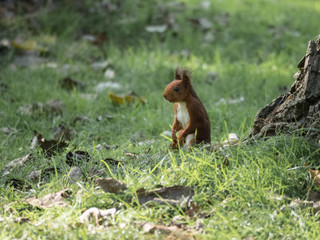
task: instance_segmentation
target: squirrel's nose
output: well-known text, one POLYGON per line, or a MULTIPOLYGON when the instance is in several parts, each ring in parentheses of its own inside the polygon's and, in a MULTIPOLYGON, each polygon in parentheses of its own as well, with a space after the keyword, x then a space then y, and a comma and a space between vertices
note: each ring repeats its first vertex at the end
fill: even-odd
POLYGON ((167 99, 166 98, 166 94, 163 94, 163 98, 167 99))

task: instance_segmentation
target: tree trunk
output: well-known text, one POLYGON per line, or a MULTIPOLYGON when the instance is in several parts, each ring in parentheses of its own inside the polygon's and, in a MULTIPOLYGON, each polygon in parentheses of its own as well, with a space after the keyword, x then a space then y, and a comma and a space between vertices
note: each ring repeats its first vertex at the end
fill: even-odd
POLYGON ((294 76, 295 80, 289 92, 281 95, 266 106, 258 111, 254 120, 253 127, 249 135, 249 138, 259 138, 273 136, 282 133, 287 133, 291 134, 298 131, 303 134, 313 138, 319 138, 320 134, 320 36, 317 42, 309 41, 306 54, 298 64, 299 71, 294 76))

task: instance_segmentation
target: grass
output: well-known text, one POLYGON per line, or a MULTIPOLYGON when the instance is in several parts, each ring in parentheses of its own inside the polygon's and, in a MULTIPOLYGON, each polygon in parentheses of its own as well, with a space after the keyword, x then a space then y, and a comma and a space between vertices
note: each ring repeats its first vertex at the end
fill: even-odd
MULTIPOLYGON (((174 215, 185 215, 183 210, 168 206, 158 206, 151 208, 141 208, 134 199, 135 191, 140 188, 153 189, 156 185, 169 186, 177 185, 190 186, 196 191, 193 200, 206 212, 215 211, 210 217, 201 220, 205 224, 204 233, 195 235, 200 239, 239 239, 252 237, 256 239, 316 239, 320 232, 317 214, 313 215, 307 210, 291 209, 286 198, 275 200, 275 196, 306 199, 309 191, 317 190, 304 164, 317 168, 319 164, 319 147, 316 143, 308 142, 298 134, 290 136, 281 136, 247 145, 225 149, 223 155, 200 148, 189 151, 173 151, 167 148, 169 141, 160 134, 169 130, 173 119, 173 105, 162 100, 162 93, 167 83, 171 82, 175 66, 186 66, 193 69, 193 83, 210 116, 212 142, 223 142, 230 132, 235 132, 243 139, 248 135, 255 113, 274 98, 289 88, 293 81, 292 76, 297 71, 296 65, 304 54, 308 41, 317 37, 320 5, 317 1, 257 1, 250 0, 212 1, 209 8, 200 7, 198 1, 177 1, 124 1, 120 6, 114 0, 115 9, 100 6, 100 1, 83 1, 81 5, 74 2, 55 4, 54 8, 41 7, 33 13, 25 13, 22 8, 14 14, 14 21, 0 19, 0 38, 14 39, 18 37, 35 42, 49 49, 46 59, 57 66, 41 64, 19 68, 12 63, 25 51, 11 48, 0 54, 0 81, 7 85, 7 89, 0 88, 0 127, 13 129, 9 135, 0 132, 0 170, 9 162, 30 153, 36 158, 33 163, 14 170, 9 176, 0 179, 0 220, 0 239, 150 239, 167 237, 160 234, 143 234, 137 222, 146 222, 170 224, 174 215), (38 149, 29 150, 34 130, 43 134, 46 139, 54 138, 54 131, 61 124, 76 131, 76 135, 72 138, 68 148, 50 158, 38 149), (108 230, 79 224, 79 218, 83 209, 91 207, 106 208, 118 207, 119 211, 108 230), (128 192, 118 195, 105 193, 96 188, 96 184, 86 178, 91 167, 104 168, 107 177, 113 177, 128 184, 128 192), (28 205, 24 200, 30 196, 40 197, 67 187, 74 192, 68 200, 70 207, 41 209, 28 205), (67 184, 64 177, 69 173, 69 167, 65 162, 66 152, 76 150, 88 151, 92 161, 80 164, 83 175, 83 180, 75 184, 67 184), (103 71, 92 70, 91 63, 107 59, 115 73, 113 81, 122 85, 120 90, 109 89, 96 94, 97 83, 108 81, 103 71), (32 115, 21 114, 20 107, 26 104, 42 103, 58 98, 64 104, 63 115, 35 111, 32 115), (27 182, 31 187, 18 189, 8 183, 9 178, 26 179, 31 171, 44 169, 50 167, 56 169, 38 182, 27 182), (126 95, 132 91, 148 100, 146 104, 114 105, 108 97, 109 92, 126 95), (59 81, 68 75, 87 84, 84 90, 65 91, 59 87, 59 81), (170 28, 163 33, 150 33, 145 30, 146 25, 161 25, 169 15, 174 17, 178 30, 170 28), (107 41, 97 46, 81 38, 85 34, 97 34, 103 32, 107 35, 107 41), (206 18, 213 24, 209 30, 202 30, 200 25, 190 19, 206 18), (122 161, 121 165, 116 166, 104 164, 106 157, 122 161), (99 143, 120 146, 111 150, 95 148, 99 143), (223 103, 220 99, 238 99, 242 97, 244 101, 237 104, 223 103), (72 124, 77 115, 87 116, 90 121, 72 124), (206 80, 207 71, 219 74, 216 80, 206 80), (26 217, 30 220, 25 223, 13 222, 19 217, 26 217), (95 120, 104 114, 112 115, 112 119, 95 120), (228 156, 229 166, 223 166, 224 156, 228 156), (211 41, 204 40, 209 33, 215 38, 211 41), (134 158, 127 157, 126 152, 136 153, 134 158), (38 27, 33 27, 30 19, 34 20, 38 27), (189 55, 183 54, 182 50, 188 50, 189 55), (90 94, 92 98, 87 99, 84 94, 90 94)), ((186 219, 188 226, 195 226, 197 219, 186 219)))

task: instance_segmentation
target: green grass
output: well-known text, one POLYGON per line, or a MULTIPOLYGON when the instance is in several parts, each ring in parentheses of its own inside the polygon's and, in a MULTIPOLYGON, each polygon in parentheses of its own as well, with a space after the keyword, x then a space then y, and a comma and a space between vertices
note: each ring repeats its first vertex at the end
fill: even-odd
MULTIPOLYGON (((166 206, 158 206, 151 208, 141 208, 134 199, 135 191, 140 188, 152 189, 157 185, 169 186, 178 185, 191 186, 195 192, 194 201, 206 212, 214 211, 204 222, 204 233, 195 235, 200 239, 240 239, 252 236, 256 239, 316 239, 320 232, 318 217, 305 210, 283 208, 291 203, 285 198, 275 201, 274 196, 286 196, 292 199, 307 199, 307 193, 315 187, 304 163, 315 168, 319 167, 319 147, 316 143, 308 142, 298 133, 292 136, 280 136, 268 140, 226 149, 222 153, 210 152, 201 148, 190 151, 172 151, 167 147, 170 142, 160 134, 169 130, 173 119, 173 105, 163 101, 162 93, 166 85, 172 80, 175 66, 185 66, 193 69, 193 84, 208 111, 211 123, 212 142, 223 142, 231 131, 236 133, 243 139, 248 135, 256 112, 290 87, 293 82, 292 76, 297 70, 296 65, 305 53, 307 42, 317 37, 320 5, 316 0, 268 1, 239 0, 213 1, 208 9, 200 8, 198 1, 147 1, 125 1, 112 12, 96 5, 101 1, 84 1, 80 4, 70 2, 57 4, 49 10, 42 6, 34 13, 25 13, 22 8, 14 14, 14 21, 0 19, 0 38, 14 39, 18 37, 36 42, 50 51, 45 58, 58 65, 55 69, 45 64, 26 67, 16 67, 12 64, 22 50, 12 49, 0 52, 0 81, 7 85, 9 89, 0 89, 0 127, 15 129, 8 136, 0 131, 0 170, 9 162, 30 153, 36 158, 32 164, 14 170, 9 176, 0 178, 0 220, 0 239, 17 239, 29 237, 33 239, 164 239, 167 235, 143 234, 137 222, 146 222, 170 224, 173 216, 185 214, 182 209, 166 206), (43 134, 46 139, 54 138, 54 131, 61 124, 76 131, 76 135, 72 138, 68 148, 50 158, 37 149, 29 150, 34 130, 43 134), (88 231, 88 226, 78 224, 83 209, 91 207, 106 208, 118 207, 119 211, 108 229, 94 228, 88 231), (105 193, 97 189, 95 182, 85 179, 92 166, 105 169, 106 176, 121 180, 129 186, 127 192, 119 195, 105 193), (38 209, 27 204, 24 200, 31 196, 40 197, 66 187, 73 191, 67 208, 38 209), (77 184, 68 185, 65 181, 69 168, 65 162, 65 154, 71 150, 82 150, 90 153, 91 161, 80 164, 83 174, 83 180, 77 184), (43 103, 52 99, 60 99, 64 105, 62 116, 38 111, 29 116, 21 114, 20 107, 26 104, 43 103), (121 84, 122 88, 117 90, 106 90, 96 94, 95 89, 98 83, 108 81, 102 70, 94 71, 90 65, 94 62, 108 60, 115 73, 113 81, 121 84), (49 167, 58 168, 39 182, 28 182, 31 188, 16 189, 7 183, 8 178, 26 179, 31 171, 44 169, 49 167), (126 95, 132 91, 148 100, 146 104, 114 105, 108 97, 109 92, 126 95), (144 30, 146 25, 161 25, 168 14, 173 16, 179 27, 177 32, 169 28, 165 33, 150 33, 144 30), (84 90, 65 91, 59 87, 59 81, 68 75, 87 84, 84 90), (85 34, 96 34, 105 32, 108 39, 104 44, 97 46, 81 38, 85 34), (211 29, 204 31, 190 20, 204 17, 213 23, 211 29), (232 104, 221 104, 221 99, 238 99, 242 97, 244 102, 232 104), (119 145, 115 150, 97 149, 97 144, 119 145), (88 116, 88 122, 72 124, 77 115, 88 116), (106 157, 122 161, 118 166, 104 164, 106 157), (213 81, 206 81, 208 71, 217 72, 218 78, 213 81), (25 223, 14 223, 18 217, 28 217, 29 221, 25 223), (104 114, 113 115, 112 119, 95 120, 104 114), (209 31, 214 37, 211 43, 204 40, 209 31), (229 166, 223 166, 224 156, 228 156, 229 166), (28 20, 33 18, 38 24, 36 29, 28 20), (125 152, 137 153, 136 158, 130 158, 125 152), (70 67, 69 73, 62 69, 67 63, 70 67), (189 50, 190 56, 184 56, 182 50, 189 50), (86 99, 83 94, 91 94, 94 98, 86 99)), ((196 219, 186 219, 189 226, 196 225, 196 219)))

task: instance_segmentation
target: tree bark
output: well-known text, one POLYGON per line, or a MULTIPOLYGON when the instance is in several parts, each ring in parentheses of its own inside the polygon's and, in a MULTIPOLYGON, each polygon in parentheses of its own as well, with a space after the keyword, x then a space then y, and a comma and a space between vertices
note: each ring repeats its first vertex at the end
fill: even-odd
POLYGON ((269 104, 258 111, 254 120, 253 126, 249 135, 249 138, 260 138, 273 136, 282 133, 286 133, 293 134, 295 131, 313 138, 318 138, 320 135, 320 38, 316 41, 309 41, 306 54, 298 64, 299 71, 294 76, 295 80, 289 92, 281 95, 275 99, 269 104))

